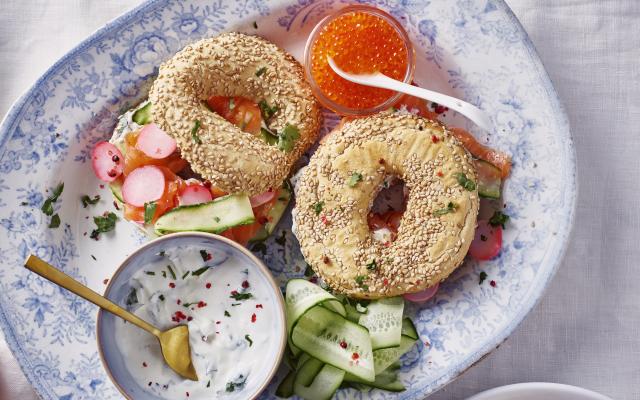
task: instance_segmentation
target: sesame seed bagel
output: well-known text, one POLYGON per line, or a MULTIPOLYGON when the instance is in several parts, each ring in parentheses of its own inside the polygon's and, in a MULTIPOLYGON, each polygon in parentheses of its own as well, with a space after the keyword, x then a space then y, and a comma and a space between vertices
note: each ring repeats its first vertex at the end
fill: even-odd
POLYGON ((190 163, 192 169, 217 187, 229 193, 244 192, 252 196, 280 186, 289 173, 293 164, 316 139, 321 120, 320 108, 304 78, 302 66, 290 55, 275 45, 261 38, 238 33, 225 33, 213 38, 201 40, 187 46, 160 67, 159 74, 152 87, 149 96, 153 106, 153 121, 175 138, 184 158, 190 163), (269 129, 280 133, 287 124, 297 127, 300 136, 288 152, 267 143, 261 138, 245 132, 206 107, 204 103, 211 95, 222 96, 241 96, 259 102, 264 99, 270 107, 278 107, 277 111, 269 121, 269 129), (197 120, 201 123, 196 133, 199 141, 191 134, 197 120))
POLYGON ((306 260, 320 277, 334 290, 352 297, 373 299, 421 291, 443 280, 463 261, 474 235, 479 204, 477 189, 467 190, 458 181, 459 173, 476 182, 476 174, 470 155, 441 124, 414 115, 380 114, 350 121, 336 128, 320 146, 301 175, 296 192, 296 207, 294 211, 295 232, 306 260), (409 191, 406 210, 403 214, 396 239, 386 245, 373 239, 367 223, 367 215, 384 179, 392 174, 402 179, 409 191), (362 180, 350 178, 355 174, 362 174, 362 180))

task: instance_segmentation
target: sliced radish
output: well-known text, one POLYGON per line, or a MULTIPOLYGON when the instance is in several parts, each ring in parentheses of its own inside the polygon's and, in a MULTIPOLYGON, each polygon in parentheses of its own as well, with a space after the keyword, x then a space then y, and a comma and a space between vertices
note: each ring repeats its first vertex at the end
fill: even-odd
POLYGON ((253 196, 250 198, 251 208, 255 208, 270 201, 276 196, 276 192, 272 190, 268 191, 258 195, 253 196))
POLYGON ((155 201, 161 198, 165 189, 165 177, 163 172, 158 166, 144 166, 135 169, 127 175, 122 187, 122 193, 125 203, 138 207, 142 207, 147 203, 155 201))
POLYGON ((124 167, 124 159, 119 149, 114 145, 108 142, 104 141, 99 143, 92 149, 92 165, 95 175, 101 180, 107 182, 112 182, 118 178, 122 174, 124 167))
POLYGON ((151 123, 143 127, 137 139, 136 146, 137 149, 143 152, 148 156, 155 159, 162 159, 167 157, 173 153, 177 147, 176 141, 155 124, 151 123))
POLYGON ((213 196, 210 190, 202 185, 196 184, 192 184, 187 186, 179 193, 178 197, 179 201, 179 205, 187 205, 204 203, 213 200, 213 196))
POLYGON ((487 220, 479 220, 474 239, 471 244, 469 250, 469 254, 477 260, 489 260, 497 256, 501 250, 502 242, 502 228, 499 226, 491 226, 487 220))
POLYGON ((424 302, 432 298, 437 292, 439 287, 439 282, 437 284, 426 289, 416 293, 412 293, 404 294, 403 297, 407 300, 413 302, 424 302))

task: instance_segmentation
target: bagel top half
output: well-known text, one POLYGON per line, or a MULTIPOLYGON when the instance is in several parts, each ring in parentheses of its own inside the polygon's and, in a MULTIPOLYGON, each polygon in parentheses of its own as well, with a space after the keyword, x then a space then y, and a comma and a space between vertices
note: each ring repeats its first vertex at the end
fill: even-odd
POLYGON ((242 192, 255 195, 280 186, 289 173, 293 164, 316 139, 321 120, 320 108, 304 78, 302 66, 290 55, 275 45, 261 38, 238 33, 227 33, 199 41, 187 46, 160 67, 159 74, 148 95, 153 105, 153 121, 176 139, 183 157, 190 163, 192 170, 228 193, 242 192), (258 103, 263 99, 269 106, 279 108, 269 122, 269 129, 281 133, 287 124, 295 126, 300 136, 290 151, 281 150, 258 137, 243 131, 206 107, 204 102, 212 95, 245 97, 258 103), (198 141, 192 134, 197 122, 200 126, 197 130, 198 141))
POLYGON ((470 190, 459 183, 460 174, 476 183, 476 174, 470 155, 441 124, 413 115, 385 114, 356 119, 336 128, 319 147, 301 176, 296 192, 296 207, 294 211, 295 232, 306 260, 323 280, 337 292, 358 298, 380 298, 416 292, 434 285, 444 279, 463 261, 474 235, 479 204, 477 188, 470 190), (374 240, 367 224, 367 215, 385 177, 393 174, 402 179, 409 191, 406 210, 403 214, 396 239, 387 245, 374 240), (352 174, 362 174, 362 179, 354 185, 349 184, 352 174))

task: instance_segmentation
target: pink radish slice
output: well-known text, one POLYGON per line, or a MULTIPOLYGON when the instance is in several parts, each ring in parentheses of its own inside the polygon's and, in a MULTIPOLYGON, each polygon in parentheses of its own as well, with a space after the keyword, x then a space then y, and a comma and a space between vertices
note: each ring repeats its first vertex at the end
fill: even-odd
POLYGON ((471 244, 469 250, 469 254, 477 260, 489 260, 497 256, 501 250, 502 242, 502 228, 499 226, 491 226, 487 220, 479 220, 474 239, 471 244))
POLYGON ((127 175, 122 187, 122 193, 124 201, 128 204, 138 207, 142 207, 147 203, 155 201, 161 198, 165 189, 165 177, 162 170, 156 166, 144 166, 135 169, 127 175))
POLYGON ((413 302, 424 302, 432 298, 437 292, 439 287, 439 282, 437 284, 426 289, 416 293, 412 293, 404 294, 403 297, 407 300, 413 302))
POLYGON ((137 139, 136 146, 137 149, 143 152, 148 156, 155 159, 160 159, 165 158, 172 154, 177 149, 177 142, 155 124, 151 123, 143 127, 137 139))
POLYGON ((101 180, 107 182, 112 182, 118 178, 122 174, 124 166, 124 158, 118 148, 109 142, 104 141, 99 143, 92 149, 92 165, 95 175, 101 180))
POLYGON ((180 192, 178 196, 179 200, 179 205, 187 205, 204 203, 213 200, 213 197, 211 191, 203 185, 193 184, 187 186, 180 192))
POLYGON ((251 208, 255 208, 270 201, 275 197, 276 193, 275 191, 271 190, 268 191, 258 195, 253 196, 250 198, 251 208))

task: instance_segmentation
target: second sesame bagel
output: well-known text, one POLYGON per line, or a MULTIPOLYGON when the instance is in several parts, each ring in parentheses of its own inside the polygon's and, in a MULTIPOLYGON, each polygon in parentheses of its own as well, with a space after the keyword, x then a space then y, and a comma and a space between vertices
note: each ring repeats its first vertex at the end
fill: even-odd
POLYGON ((476 175, 470 156, 455 138, 440 124, 414 115, 385 114, 352 120, 335 129, 314 154, 299 180, 294 216, 295 232, 306 260, 324 281, 337 292, 359 298, 380 298, 421 291, 443 280, 461 263, 474 236, 479 200, 475 184, 461 185, 459 181, 476 182, 476 175), (403 214, 396 239, 386 245, 373 239, 367 223, 367 215, 384 179, 391 175, 401 178, 409 191, 406 210, 403 214))
POLYGON ((153 108, 153 120, 176 140, 183 156, 190 164, 192 169, 217 187, 229 193, 242 192, 255 195, 280 186, 289 173, 293 164, 316 139, 321 120, 320 108, 304 78, 303 68, 293 57, 273 44, 261 38, 238 33, 227 33, 190 44, 161 66, 149 95, 153 108), (268 129, 277 135, 288 135, 288 145, 270 144, 258 136, 245 132, 205 106, 206 99, 213 96, 244 97, 267 106, 273 115, 268 118, 268 129))

